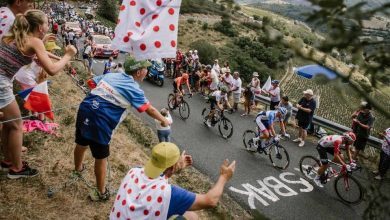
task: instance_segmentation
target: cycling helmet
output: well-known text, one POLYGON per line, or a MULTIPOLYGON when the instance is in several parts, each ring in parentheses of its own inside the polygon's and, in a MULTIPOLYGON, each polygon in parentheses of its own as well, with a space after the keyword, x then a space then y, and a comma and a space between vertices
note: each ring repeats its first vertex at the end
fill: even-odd
POLYGON ((277 80, 272 80, 271 83, 274 84, 279 84, 279 81, 277 80))
POLYGON ((284 116, 287 114, 287 109, 284 107, 279 107, 277 111, 281 113, 283 117, 284 116))
POLYGON ((347 132, 346 131, 343 135, 345 139, 349 142, 354 142, 356 139, 356 135, 351 131, 347 132))
POLYGON ((207 69, 212 69, 212 66, 211 65, 207 65, 206 68, 207 69))
POLYGON ((184 79, 188 79, 189 77, 187 73, 183 73, 185 74, 182 74, 182 78, 184 79))
POLYGON ((223 87, 220 87, 220 91, 224 93, 227 93, 227 88, 225 86, 221 86, 223 87))

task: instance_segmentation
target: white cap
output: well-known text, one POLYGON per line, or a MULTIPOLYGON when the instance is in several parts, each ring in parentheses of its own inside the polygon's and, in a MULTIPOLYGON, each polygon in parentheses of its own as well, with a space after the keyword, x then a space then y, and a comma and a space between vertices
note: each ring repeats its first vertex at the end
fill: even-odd
POLYGON ((198 51, 196 50, 194 50, 194 53, 198 53, 198 51))
POLYGON ((305 90, 303 93, 306 94, 313 96, 314 94, 312 90, 310 89, 305 90))

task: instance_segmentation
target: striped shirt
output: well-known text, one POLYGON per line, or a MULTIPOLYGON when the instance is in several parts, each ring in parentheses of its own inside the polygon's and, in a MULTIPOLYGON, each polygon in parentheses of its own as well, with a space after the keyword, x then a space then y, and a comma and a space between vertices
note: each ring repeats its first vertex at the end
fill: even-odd
POLYGON ((17 47, 15 42, 12 42, 8 44, 1 42, 0 47, 0 75, 1 75, 5 76, 11 80, 21 67, 22 67, 31 63, 33 59, 33 57, 23 55, 17 47))

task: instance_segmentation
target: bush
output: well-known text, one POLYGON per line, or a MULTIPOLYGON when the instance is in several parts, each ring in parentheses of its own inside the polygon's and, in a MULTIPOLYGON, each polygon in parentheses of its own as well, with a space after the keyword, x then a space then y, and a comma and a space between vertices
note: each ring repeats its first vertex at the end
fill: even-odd
POLYGON ((225 16, 223 16, 221 21, 214 24, 214 28, 215 30, 220 32, 226 35, 226 36, 233 37, 238 36, 238 32, 237 31, 233 26, 230 19, 225 16))
POLYGON ((253 15, 253 19, 257 21, 260 20, 260 16, 256 15, 253 15))
POLYGON ((98 14, 104 18, 110 20, 108 21, 116 22, 116 21, 118 17, 118 9, 117 5, 118 5, 116 0, 101 0, 99 4, 100 6, 98 10, 98 14))
POLYGON ((208 28, 208 23, 206 22, 204 22, 202 26, 203 31, 204 30, 207 30, 208 28))
POLYGON ((190 48, 194 48, 194 49, 198 50, 199 57, 202 64, 212 64, 214 59, 218 58, 219 54, 218 53, 218 49, 207 41, 205 40, 198 40, 190 44, 190 48))
POLYGON ((188 23, 193 24, 195 23, 195 19, 193 18, 188 18, 187 21, 188 23))

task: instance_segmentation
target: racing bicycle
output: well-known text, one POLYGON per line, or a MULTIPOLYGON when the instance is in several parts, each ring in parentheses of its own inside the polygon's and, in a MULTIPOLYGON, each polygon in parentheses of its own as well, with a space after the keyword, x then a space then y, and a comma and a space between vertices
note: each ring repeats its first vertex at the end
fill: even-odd
MULTIPOLYGON (((230 138, 233 134, 233 124, 227 117, 226 119, 225 112, 228 110, 223 110, 215 109, 215 113, 213 118, 211 120, 211 126, 213 126, 214 127, 217 123, 218 125, 218 129, 221 136, 226 139, 230 138)), ((207 114, 205 115, 207 108, 204 108, 202 111, 202 116, 204 116, 204 121, 202 122, 206 125, 207 125, 207 121, 209 118, 209 114, 207 114)))
POLYGON ((277 134, 275 137, 271 137, 267 142, 266 140, 265 146, 263 149, 261 146, 260 140, 256 141, 258 143, 255 143, 255 138, 259 137, 260 132, 256 132, 252 130, 246 130, 243 135, 243 142, 246 149, 253 149, 257 148, 257 152, 261 154, 263 153, 266 155, 268 155, 271 162, 274 167, 280 169, 285 169, 289 166, 290 160, 289 155, 287 151, 280 143, 281 135, 277 134))
MULTIPOLYGON (((340 164, 334 162, 328 159, 328 163, 330 165, 325 172, 325 174, 321 177, 321 181, 323 184, 327 183, 330 179, 335 178, 334 184, 334 188, 337 195, 344 203, 355 205, 360 203, 363 199, 364 195, 364 190, 362 186, 358 180, 352 175, 353 172, 362 170, 362 168, 357 166, 348 171, 340 164), (332 167, 338 168, 339 170, 338 172, 332 167)), ((320 160, 312 156, 308 155, 302 157, 299 163, 300 171, 304 174, 305 178, 313 183, 321 164, 320 160)))
MULTIPOLYGON (((176 101, 175 94, 171 93, 168 97, 168 106, 169 110, 173 110, 177 108, 178 106, 179 110, 179 114, 181 119, 185 120, 189 118, 190 114, 190 109, 189 105, 184 99, 184 95, 178 95, 177 99, 176 101)), ((187 94, 187 96, 192 97, 192 94, 187 94)))

